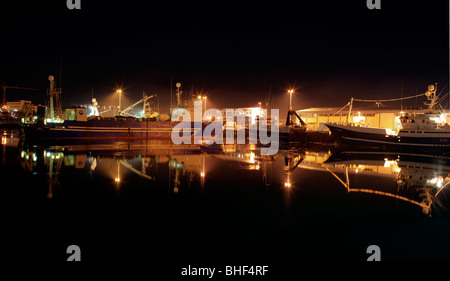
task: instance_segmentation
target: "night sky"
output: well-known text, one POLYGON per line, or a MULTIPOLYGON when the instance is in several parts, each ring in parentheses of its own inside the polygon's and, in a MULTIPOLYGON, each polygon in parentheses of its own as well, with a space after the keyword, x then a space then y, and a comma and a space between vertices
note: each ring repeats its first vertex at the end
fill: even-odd
POLYGON ((360 98, 394 98, 400 96, 403 83, 403 96, 425 92, 427 84, 436 82, 441 89, 448 83, 449 41, 449 14, 448 1, 382 1, 382 10, 368 10, 366 0, 338 1, 276 1, 255 1, 244 4, 237 1, 94 1, 81 0, 81 10, 68 10, 65 0, 57 1, 17 1, 13 4, 2 1, 0 5, 1 53, 0 82, 41 89, 36 94, 8 90, 7 100, 24 98, 43 103, 48 85, 47 75, 54 74, 58 84, 62 82, 64 106, 90 103, 92 86, 100 104, 116 104, 118 98, 112 95, 118 85, 125 88, 124 106, 139 99, 143 91, 159 94, 161 112, 167 112, 169 107, 171 75, 174 83, 181 82, 186 95, 193 89, 208 94, 208 108, 213 106, 218 108, 255 106, 270 94, 275 107, 286 109, 289 98, 286 90, 295 85, 294 109, 323 106, 343 106, 352 96, 360 98), (60 82, 60 65, 63 77, 60 82))

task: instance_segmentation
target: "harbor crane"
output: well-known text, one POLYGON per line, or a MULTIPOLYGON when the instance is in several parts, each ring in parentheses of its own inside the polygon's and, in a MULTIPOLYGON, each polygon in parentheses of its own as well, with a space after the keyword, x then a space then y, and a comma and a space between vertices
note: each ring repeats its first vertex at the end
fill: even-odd
POLYGON ((145 107, 145 103, 148 99, 158 96, 155 94, 153 95, 151 95, 143 98, 137 102, 128 107, 122 111, 121 110, 120 115, 122 115, 126 114, 131 110, 137 105, 141 103, 144 103, 144 107, 145 107))
POLYGON ((1 85, 3 97, 2 109, 6 107, 6 89, 14 89, 25 90, 34 91, 38 91, 38 89, 32 88, 23 87, 15 86, 10 86, 5 84, 7 83, 2 83, 1 85))
POLYGON ((48 79, 50 83, 50 87, 47 91, 47 94, 49 98, 50 103, 49 107, 50 111, 50 116, 47 116, 53 121, 51 122, 55 121, 55 117, 56 115, 58 121, 63 119, 63 115, 61 103, 61 88, 56 88, 55 85, 55 79, 53 75, 48 75, 48 79), (55 114, 55 113, 54 98, 56 102, 56 110, 57 114, 55 114))

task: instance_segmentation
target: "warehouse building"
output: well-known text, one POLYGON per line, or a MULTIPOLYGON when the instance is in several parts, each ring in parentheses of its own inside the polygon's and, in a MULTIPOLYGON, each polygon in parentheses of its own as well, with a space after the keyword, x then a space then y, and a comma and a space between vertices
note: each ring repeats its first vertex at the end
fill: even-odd
POLYGON ((399 118, 403 113, 422 113, 428 110, 426 109, 404 109, 402 111, 397 107, 353 107, 353 108, 349 117, 349 108, 347 107, 343 109, 339 107, 325 107, 321 108, 310 108, 296 111, 297 113, 307 125, 308 129, 313 130, 327 130, 326 123, 341 123, 339 124, 347 123, 347 119, 349 118, 349 123, 364 125, 379 128, 386 128, 394 130, 398 130, 401 126, 399 118))

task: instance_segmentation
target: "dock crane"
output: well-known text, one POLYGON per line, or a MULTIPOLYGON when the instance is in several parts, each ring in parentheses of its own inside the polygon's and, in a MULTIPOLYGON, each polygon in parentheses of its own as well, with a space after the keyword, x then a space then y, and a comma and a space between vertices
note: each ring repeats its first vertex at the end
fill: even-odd
POLYGON ((126 114, 131 110, 137 105, 143 102, 144 103, 144 107, 145 107, 145 103, 148 99, 158 96, 155 94, 153 95, 151 95, 143 98, 137 102, 128 107, 122 111, 121 110, 120 115, 126 114))
POLYGON ((48 78, 50 85, 49 89, 47 90, 47 94, 49 98, 50 103, 49 107, 50 111, 50 115, 48 116, 52 121, 53 123, 56 119, 57 120, 59 121, 63 119, 63 115, 61 103, 61 88, 56 88, 55 85, 55 79, 53 75, 49 75, 48 78), (54 100, 55 98, 56 106, 56 110, 57 114, 55 114, 55 111, 54 100), (55 120, 55 116, 57 116, 57 117, 55 120))
POLYGON ((16 89, 23 90, 38 91, 38 89, 15 86, 10 86, 5 84, 7 83, 2 83, 1 85, 3 97, 2 109, 6 107, 6 89, 16 89))

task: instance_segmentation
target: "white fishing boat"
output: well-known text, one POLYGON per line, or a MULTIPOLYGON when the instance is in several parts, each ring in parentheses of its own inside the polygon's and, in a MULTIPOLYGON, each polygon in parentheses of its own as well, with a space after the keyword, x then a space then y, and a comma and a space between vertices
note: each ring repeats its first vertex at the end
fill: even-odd
POLYGON ((403 113, 400 117, 401 128, 398 132, 394 130, 385 128, 376 128, 365 126, 350 124, 325 124, 343 145, 357 145, 381 147, 391 147, 417 149, 423 148, 428 149, 448 150, 450 147, 450 127, 447 123, 446 116, 443 112, 436 109, 437 105, 437 98, 436 94, 437 88, 435 85, 429 85, 426 93, 423 94, 427 96, 429 102, 427 111, 423 113, 403 113))

